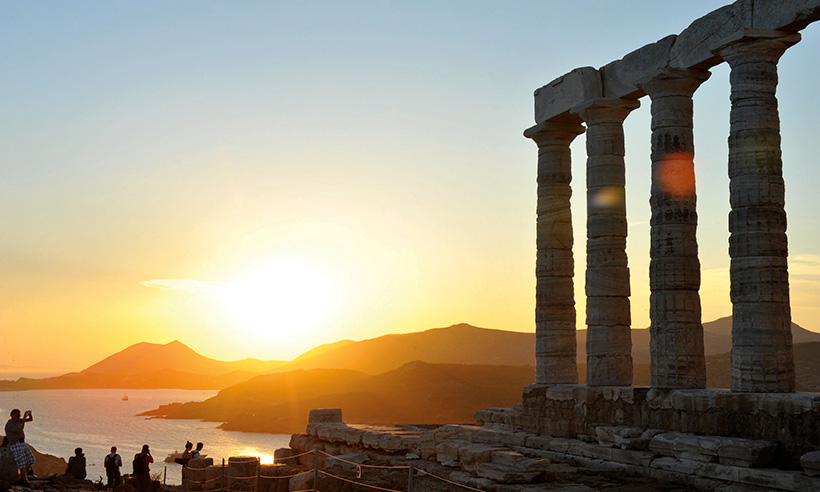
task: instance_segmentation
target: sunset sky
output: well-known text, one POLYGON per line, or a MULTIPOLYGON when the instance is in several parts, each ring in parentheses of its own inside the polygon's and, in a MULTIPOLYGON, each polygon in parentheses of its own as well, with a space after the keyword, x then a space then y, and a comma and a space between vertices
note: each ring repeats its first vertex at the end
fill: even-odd
MULTIPOLYGON (((134 343, 179 340, 210 358, 290 359, 321 343, 415 331, 465 322, 481 327, 534 332, 536 146, 521 135, 533 122, 533 91, 576 67, 600 66, 683 28, 728 1, 344 1, 32 1, 0 1, 0 348, 0 373, 79 370, 134 343)), ((780 61, 780 104, 789 227, 792 318, 803 327, 820 332, 820 213, 818 209, 820 114, 820 25, 812 25, 780 61)), ((695 96, 695 139, 704 322, 732 314, 728 291, 728 66, 720 65, 695 96)), ((649 100, 626 120, 627 156, 628 252, 632 278, 633 328, 648 327, 649 178, 649 100)), ((579 327, 584 328, 583 281, 585 233, 584 136, 573 143, 576 282, 579 327)))

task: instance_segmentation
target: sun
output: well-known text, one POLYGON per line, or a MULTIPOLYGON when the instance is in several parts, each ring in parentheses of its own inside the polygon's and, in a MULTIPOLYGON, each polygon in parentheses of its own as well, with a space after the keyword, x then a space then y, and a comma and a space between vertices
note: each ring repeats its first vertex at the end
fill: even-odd
POLYGON ((301 264, 288 262, 282 262, 257 267, 234 281, 223 283, 216 291, 217 296, 228 312, 229 316, 244 333, 261 342, 301 339, 313 332, 324 320, 336 301, 336 292, 328 277, 317 270, 301 264))

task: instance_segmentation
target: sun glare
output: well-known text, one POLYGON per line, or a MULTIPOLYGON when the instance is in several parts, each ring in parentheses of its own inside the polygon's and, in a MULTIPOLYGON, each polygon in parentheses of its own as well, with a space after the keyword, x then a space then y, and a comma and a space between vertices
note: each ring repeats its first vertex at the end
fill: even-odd
POLYGON ((233 282, 228 282, 217 288, 217 295, 225 306, 231 319, 235 320, 239 328, 249 335, 261 341, 284 341, 309 335, 323 320, 335 302, 335 290, 327 277, 320 272, 300 264, 292 263, 276 263, 257 268, 233 282))

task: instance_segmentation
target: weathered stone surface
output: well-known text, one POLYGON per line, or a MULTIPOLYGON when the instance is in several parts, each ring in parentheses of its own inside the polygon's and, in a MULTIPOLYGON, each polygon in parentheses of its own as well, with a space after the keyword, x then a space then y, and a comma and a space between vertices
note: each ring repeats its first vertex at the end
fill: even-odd
POLYGON ((259 461, 257 457, 241 456, 236 457, 229 457, 227 465, 227 486, 230 490, 243 491, 250 491, 254 490, 255 486, 259 461))
POLYGON ((595 428, 598 442, 601 446, 613 446, 617 445, 616 438, 639 438, 644 432, 642 428, 636 427, 604 426, 599 426, 595 428))
POLYGON ((671 457, 675 456, 675 443, 678 437, 679 437, 683 434, 674 432, 668 432, 666 433, 658 434, 651 439, 649 446, 650 450, 658 454, 671 457))
MULTIPOLYGON (((787 272, 782 263, 788 254, 785 230, 785 212, 779 198, 775 203, 760 201, 760 195, 746 195, 748 200, 731 202, 732 212, 730 218, 731 296, 733 308, 732 390, 736 391, 759 392, 793 392, 795 387, 787 272), (756 330, 754 322, 763 326, 756 330), (770 312, 761 314, 761 307, 770 312)), ((759 188, 766 183, 782 181, 782 165, 780 153, 779 118, 775 93, 777 81, 777 61, 789 46, 799 41, 800 35, 796 33, 744 29, 716 42, 712 49, 731 65, 732 107, 730 116, 729 159, 730 189, 745 188, 759 188)), ((733 196, 745 196, 734 191, 733 196)))
POLYGON ((525 471, 529 472, 533 471, 540 472, 545 470, 550 463, 549 460, 537 459, 532 459, 525 456, 520 453, 507 449, 496 449, 491 452, 491 462, 500 465, 513 469, 525 471))
POLYGON ((772 442, 733 438, 723 438, 718 450, 718 456, 721 464, 745 467, 759 467, 768 465, 772 460, 777 447, 776 443, 772 442))
POLYGON ((522 470, 514 469, 495 463, 481 463, 476 466, 476 472, 478 476, 492 480, 496 482, 511 484, 520 483, 528 483, 532 481, 542 473, 539 471, 527 472, 522 470))
POLYGON ((474 472, 478 463, 486 462, 490 462, 494 451, 499 451, 504 449, 503 447, 484 444, 467 444, 459 449, 459 459, 462 469, 470 472, 474 472))
POLYGON ((667 67, 669 63, 672 48, 678 36, 670 35, 654 43, 642 47, 637 50, 625 55, 623 59, 611 62, 600 69, 604 83, 604 97, 636 98, 644 95, 643 91, 636 82, 653 76, 667 67))
POLYGON ((468 441, 458 440, 446 440, 448 441, 439 442, 436 446, 436 461, 446 466, 457 467, 460 463, 460 449, 470 444, 468 441))
POLYGON ((582 67, 574 70, 556 79, 545 86, 535 91, 535 123, 543 122, 565 113, 574 105, 589 99, 603 96, 603 92, 600 74, 594 69, 590 67, 582 67))
POLYGON ((277 448, 274 452, 274 463, 293 461, 289 459, 295 454, 291 448, 277 448))
POLYGON ((545 122, 537 131, 528 134, 539 147, 538 177, 538 197, 536 231, 537 254, 536 269, 536 384, 577 383, 575 324, 576 317, 573 286, 574 266, 572 249, 573 241, 572 221, 570 207, 572 170, 569 144, 585 130, 577 117, 545 122))
POLYGON ((369 463, 370 459, 367 454, 359 452, 360 453, 347 453, 335 456, 329 456, 324 458, 324 463, 326 468, 340 471, 355 471, 357 465, 369 463))
POLYGON ((298 475, 289 479, 289 490, 296 491, 313 490, 314 487, 313 474, 311 473, 304 474, 298 475))
POLYGON ((804 470, 807 475, 814 476, 820 476, 820 451, 813 451, 800 456, 800 463, 804 470))

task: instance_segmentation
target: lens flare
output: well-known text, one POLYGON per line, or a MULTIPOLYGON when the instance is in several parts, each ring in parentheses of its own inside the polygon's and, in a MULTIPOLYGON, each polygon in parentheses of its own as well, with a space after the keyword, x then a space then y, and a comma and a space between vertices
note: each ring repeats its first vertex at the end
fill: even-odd
POLYGON ((663 191, 677 198, 686 198, 695 195, 695 176, 694 169, 693 154, 688 152, 673 152, 668 154, 655 165, 655 181, 663 191))
POLYGON ((624 189, 620 187, 606 187, 598 191, 592 196, 591 205, 597 208, 614 208, 623 207, 625 199, 624 193, 624 189))

